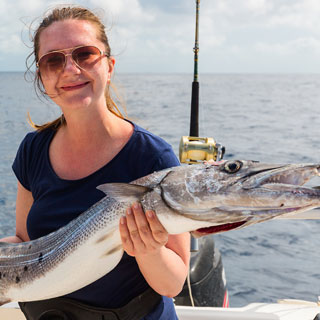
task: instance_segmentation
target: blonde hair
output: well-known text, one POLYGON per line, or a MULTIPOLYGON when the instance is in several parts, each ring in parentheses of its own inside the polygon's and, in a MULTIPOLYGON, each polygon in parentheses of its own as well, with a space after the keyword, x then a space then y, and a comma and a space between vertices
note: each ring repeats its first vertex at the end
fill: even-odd
MULTIPOLYGON (((41 32, 51 25, 52 23, 70 19, 77 20, 84 20, 90 22, 96 27, 97 33, 97 39, 101 41, 104 45, 107 58, 109 59, 111 55, 111 51, 105 30, 105 26, 98 17, 89 10, 85 8, 68 6, 69 7, 58 7, 49 12, 44 18, 36 30, 32 39, 33 45, 33 50, 27 58, 26 63, 28 72, 33 64, 38 61, 39 57, 40 39, 41 32), (31 57, 35 57, 32 63, 29 67, 28 62, 31 57)), ((59 118, 53 121, 40 125, 35 124, 28 115, 29 122, 31 126, 40 131, 48 128, 57 129, 66 123, 63 113, 59 118)), ((108 109, 114 114, 122 118, 124 118, 110 94, 110 90, 113 86, 110 82, 105 91, 106 104, 108 109)), ((42 82, 40 72, 35 72, 33 81, 38 95, 42 95, 47 96, 42 82)))

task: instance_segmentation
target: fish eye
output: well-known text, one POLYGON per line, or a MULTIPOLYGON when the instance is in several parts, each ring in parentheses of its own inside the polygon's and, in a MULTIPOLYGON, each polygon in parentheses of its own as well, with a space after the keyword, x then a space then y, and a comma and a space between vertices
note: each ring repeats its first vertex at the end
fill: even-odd
POLYGON ((227 161, 224 166, 224 171, 226 171, 228 173, 234 173, 238 171, 239 171, 242 166, 242 162, 238 160, 234 161, 227 161))

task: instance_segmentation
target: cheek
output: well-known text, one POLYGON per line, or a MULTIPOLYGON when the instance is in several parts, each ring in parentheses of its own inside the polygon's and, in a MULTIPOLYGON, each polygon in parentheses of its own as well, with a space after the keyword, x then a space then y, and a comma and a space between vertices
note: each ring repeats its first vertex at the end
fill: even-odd
POLYGON ((47 78, 42 78, 40 77, 39 81, 41 82, 44 89, 45 93, 49 95, 57 93, 54 83, 55 82, 47 78))
POLYGON ((44 88, 45 92, 49 92, 48 91, 51 87, 51 92, 52 90, 52 85, 53 85, 52 83, 54 82, 53 79, 48 78, 46 77, 42 77, 39 71, 37 71, 37 75, 39 86, 42 86, 44 88))

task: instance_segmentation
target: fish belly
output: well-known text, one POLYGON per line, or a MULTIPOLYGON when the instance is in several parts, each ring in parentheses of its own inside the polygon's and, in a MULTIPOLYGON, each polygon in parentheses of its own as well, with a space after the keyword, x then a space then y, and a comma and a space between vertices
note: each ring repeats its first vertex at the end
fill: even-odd
POLYGON ((35 275, 33 280, 19 286, 15 285, 8 289, 4 300, 15 301, 31 301, 47 299, 64 295, 75 291, 97 280, 109 272, 118 264, 121 259, 123 252, 119 231, 114 229, 111 234, 105 234, 101 233, 85 242, 70 254, 61 262, 41 275, 35 275))

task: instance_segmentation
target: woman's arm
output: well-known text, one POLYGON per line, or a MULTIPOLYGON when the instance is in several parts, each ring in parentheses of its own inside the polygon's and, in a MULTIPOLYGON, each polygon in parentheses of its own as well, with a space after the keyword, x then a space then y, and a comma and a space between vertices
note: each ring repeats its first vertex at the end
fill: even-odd
POLYGON ((145 215, 140 204, 135 204, 127 210, 127 215, 120 220, 120 232, 124 250, 130 255, 135 257, 141 271, 149 285, 158 293, 169 297, 173 297, 180 293, 186 278, 188 272, 190 253, 190 237, 189 233, 177 235, 169 235, 161 224, 156 215, 153 211, 147 211, 145 215))
POLYGON ((16 235, 0 239, 0 241, 5 242, 17 243, 21 242, 30 241, 27 231, 26 224, 27 217, 31 207, 33 203, 33 199, 32 194, 29 190, 25 189, 19 181, 18 184, 17 190, 16 207, 16 235))

